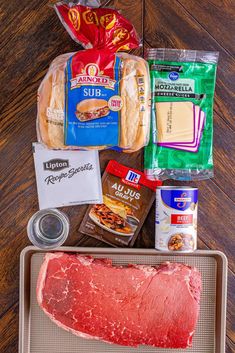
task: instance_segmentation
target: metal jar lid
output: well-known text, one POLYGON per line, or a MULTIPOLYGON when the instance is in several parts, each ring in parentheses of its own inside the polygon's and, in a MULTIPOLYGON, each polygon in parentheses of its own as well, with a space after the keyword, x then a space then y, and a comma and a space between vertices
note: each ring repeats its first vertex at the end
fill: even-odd
POLYGON ((27 233, 30 240, 34 245, 40 248, 45 249, 52 249, 60 246, 64 243, 68 236, 69 232, 69 221, 67 216, 62 212, 55 209, 44 209, 46 210, 41 210, 35 213, 30 219, 27 226, 27 233))

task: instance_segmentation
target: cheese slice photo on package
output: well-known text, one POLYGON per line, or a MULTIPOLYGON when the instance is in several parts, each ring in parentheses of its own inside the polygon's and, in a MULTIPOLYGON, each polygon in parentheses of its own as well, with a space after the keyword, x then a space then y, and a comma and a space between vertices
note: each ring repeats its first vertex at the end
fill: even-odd
POLYGON ((150 69, 152 98, 151 113, 151 126, 150 141, 145 150, 144 164, 147 177, 152 180, 158 179, 195 180, 207 179, 213 177, 213 105, 218 57, 218 52, 197 51, 193 50, 163 49, 154 49, 152 48, 148 50, 147 57, 150 69))
POLYGON ((204 126, 205 118, 205 114, 201 111, 199 106, 195 106, 193 107, 194 111, 194 127, 195 131, 194 136, 194 141, 191 143, 184 142, 170 143, 162 143, 158 142, 158 145, 176 149, 180 149, 193 152, 197 152, 199 146, 202 133, 204 126))
POLYGON ((157 142, 163 144, 172 143, 176 143, 180 141, 186 143, 193 143, 195 139, 195 126, 194 128, 195 120, 195 115, 192 102, 157 102, 156 105, 156 114, 158 130, 158 138, 157 142))

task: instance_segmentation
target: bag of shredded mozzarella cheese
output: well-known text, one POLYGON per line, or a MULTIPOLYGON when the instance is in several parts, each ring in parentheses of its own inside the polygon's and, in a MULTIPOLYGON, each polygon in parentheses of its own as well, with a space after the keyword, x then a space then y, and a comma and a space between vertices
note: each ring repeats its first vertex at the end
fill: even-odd
POLYGON ((198 51, 194 50, 162 49, 149 49, 147 56, 150 69, 152 97, 152 113, 151 136, 149 144, 145 149, 145 173, 149 179, 203 180, 213 177, 213 104, 218 56, 217 52, 198 51))

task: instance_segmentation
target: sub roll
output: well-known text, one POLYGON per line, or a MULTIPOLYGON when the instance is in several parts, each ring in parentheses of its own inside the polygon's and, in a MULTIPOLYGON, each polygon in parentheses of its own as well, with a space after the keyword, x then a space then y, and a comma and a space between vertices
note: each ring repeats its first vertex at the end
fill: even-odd
MULTIPOLYGON (((122 107, 119 112, 119 142, 117 146, 121 148, 124 152, 133 152, 138 150, 148 143, 150 123, 150 85, 148 65, 144 59, 125 53, 117 53, 116 55, 121 61, 121 75, 119 84, 122 107)), ((66 80, 65 69, 68 59, 75 53, 68 53, 57 57, 51 64, 48 71, 41 84, 38 91, 38 111, 37 124, 38 140, 51 149, 104 149, 111 146, 102 145, 96 146, 71 146, 65 145, 65 93, 66 95, 65 84, 66 80)), ((87 123, 87 121, 99 119, 109 115, 110 109, 108 101, 99 97, 84 99, 77 104, 75 114, 79 122, 87 123)))

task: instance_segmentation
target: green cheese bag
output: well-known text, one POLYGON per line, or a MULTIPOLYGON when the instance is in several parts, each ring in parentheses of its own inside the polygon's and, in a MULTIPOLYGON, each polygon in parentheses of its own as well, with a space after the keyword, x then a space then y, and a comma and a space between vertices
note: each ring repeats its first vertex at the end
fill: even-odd
POLYGON ((213 52, 190 50, 164 49, 154 49, 152 48, 148 50, 147 57, 150 69, 152 97, 152 112, 150 141, 148 145, 145 149, 144 160, 145 173, 149 179, 201 180, 213 177, 213 105, 218 57, 218 52, 213 52))

